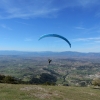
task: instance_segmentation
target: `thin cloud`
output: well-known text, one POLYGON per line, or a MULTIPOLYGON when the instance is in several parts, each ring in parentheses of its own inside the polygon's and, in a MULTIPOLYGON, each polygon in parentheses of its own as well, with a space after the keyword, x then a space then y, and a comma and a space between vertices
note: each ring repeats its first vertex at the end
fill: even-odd
POLYGON ((9 30, 13 30, 12 29, 4 24, 1 24, 0 26, 5 29, 9 30))
POLYGON ((99 0, 76 0, 80 6, 87 7, 98 5, 100 5, 99 0))
POLYGON ((75 27, 75 29, 77 29, 82 30, 86 28, 82 27, 75 27))
POLYGON ((81 38, 73 39, 73 41, 92 41, 97 42, 95 41, 100 41, 100 37, 93 37, 91 38, 81 38))
POLYGON ((26 25, 30 25, 29 24, 22 22, 15 21, 18 23, 26 25))
POLYGON ((95 43, 100 43, 100 40, 96 40, 98 41, 95 41, 95 43))
POLYGON ((80 30, 81 32, 81 34, 96 34, 100 33, 100 26, 99 28, 100 25, 98 24, 92 27, 84 27, 86 28, 79 26, 74 27, 74 29, 80 30))
POLYGON ((100 12, 97 12, 95 16, 98 17, 100 17, 100 12))
POLYGON ((29 18, 34 17, 45 16, 52 15, 54 11, 55 12, 59 9, 56 7, 52 6, 51 2, 52 0, 51 1, 43 0, 42 1, 40 0, 36 1, 38 0, 28 0, 30 1, 22 0, 14 0, 16 1, 11 0, 7 1, 9 0, 0 0, 0 10, 2 11, 0 15, 0 18, 3 18, 1 19, 6 18, 29 18))
POLYGON ((25 38, 27 39, 23 40, 29 42, 32 41, 34 40, 30 38, 25 38))
POLYGON ((42 17, 55 17, 57 14, 57 12, 65 8, 72 7, 80 6, 83 7, 90 7, 96 5, 100 5, 99 0, 69 0, 71 1, 67 0, 49 0, 51 1, 45 0, 0 0, 0 17, 1 19, 14 18, 27 18, 42 17))

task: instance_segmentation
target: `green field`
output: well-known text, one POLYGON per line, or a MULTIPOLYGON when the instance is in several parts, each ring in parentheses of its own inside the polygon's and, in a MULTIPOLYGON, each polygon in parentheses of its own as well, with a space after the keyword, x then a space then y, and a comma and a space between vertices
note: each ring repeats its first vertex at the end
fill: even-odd
POLYGON ((67 86, 69 87, 65 86, 53 86, 37 85, 31 85, 15 84, 4 84, 0 83, 0 100, 45 100, 49 99, 50 100, 100 100, 100 89, 94 89, 91 87, 73 87, 67 86))

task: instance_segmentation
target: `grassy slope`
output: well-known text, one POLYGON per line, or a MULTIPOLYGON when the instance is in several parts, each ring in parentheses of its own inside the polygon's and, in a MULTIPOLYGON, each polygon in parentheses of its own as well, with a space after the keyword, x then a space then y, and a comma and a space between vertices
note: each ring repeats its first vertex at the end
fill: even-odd
POLYGON ((46 99, 53 100, 100 100, 100 91, 99 89, 95 89, 88 87, 73 87, 57 86, 51 86, 35 85, 22 85, 6 84, 0 84, 0 100, 48 100, 46 99))

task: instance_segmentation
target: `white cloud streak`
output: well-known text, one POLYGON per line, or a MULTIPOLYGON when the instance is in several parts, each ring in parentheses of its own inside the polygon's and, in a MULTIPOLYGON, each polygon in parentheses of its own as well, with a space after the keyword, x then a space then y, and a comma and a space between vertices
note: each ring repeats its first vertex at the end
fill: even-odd
POLYGON ((90 7, 96 5, 100 5, 99 0, 58 0, 60 1, 56 0, 0 0, 0 19, 15 18, 26 18, 41 17, 55 17, 57 12, 62 9, 64 8, 71 7, 81 6, 84 7, 90 7))
POLYGON ((34 40, 30 38, 25 38, 27 39, 23 40, 29 42, 32 41, 34 40))
POLYGON ((81 38, 73 39, 73 41, 85 41, 83 42, 88 41, 99 42, 100 41, 100 37, 93 37, 89 38, 81 38))
POLYGON ((100 5, 100 4, 99 0, 76 0, 80 6, 87 7, 93 6, 96 5, 100 5))
POLYGON ((46 0, 41 0, 43 1, 37 0, 39 1, 35 0, 8 0, 10 1, 6 0, 0 0, 0 11, 1 9, 0 18, 4 19, 2 18, 28 18, 33 17, 46 16, 58 10, 58 8, 54 7, 52 7, 51 2, 46 0))
POLYGON ((22 22, 20 22, 16 21, 16 23, 24 24, 25 25, 29 25, 29 24, 22 22))
POLYGON ((9 30, 13 30, 12 29, 4 24, 1 24, 0 26, 5 29, 9 30))
POLYGON ((80 27, 75 27, 75 29, 84 30, 86 28, 82 27, 78 26, 80 27))

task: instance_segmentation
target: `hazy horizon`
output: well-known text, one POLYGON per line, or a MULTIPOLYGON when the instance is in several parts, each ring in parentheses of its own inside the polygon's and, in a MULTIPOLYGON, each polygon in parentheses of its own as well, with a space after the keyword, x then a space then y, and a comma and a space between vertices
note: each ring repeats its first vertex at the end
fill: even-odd
POLYGON ((0 51, 4 51, 4 52, 8 51, 13 52, 13 51, 18 52, 35 52, 39 53, 48 52, 58 53, 65 52, 70 52, 83 53, 100 53, 100 52, 87 52, 75 51, 29 51, 25 50, 27 51, 21 50, 0 50, 0 51))

